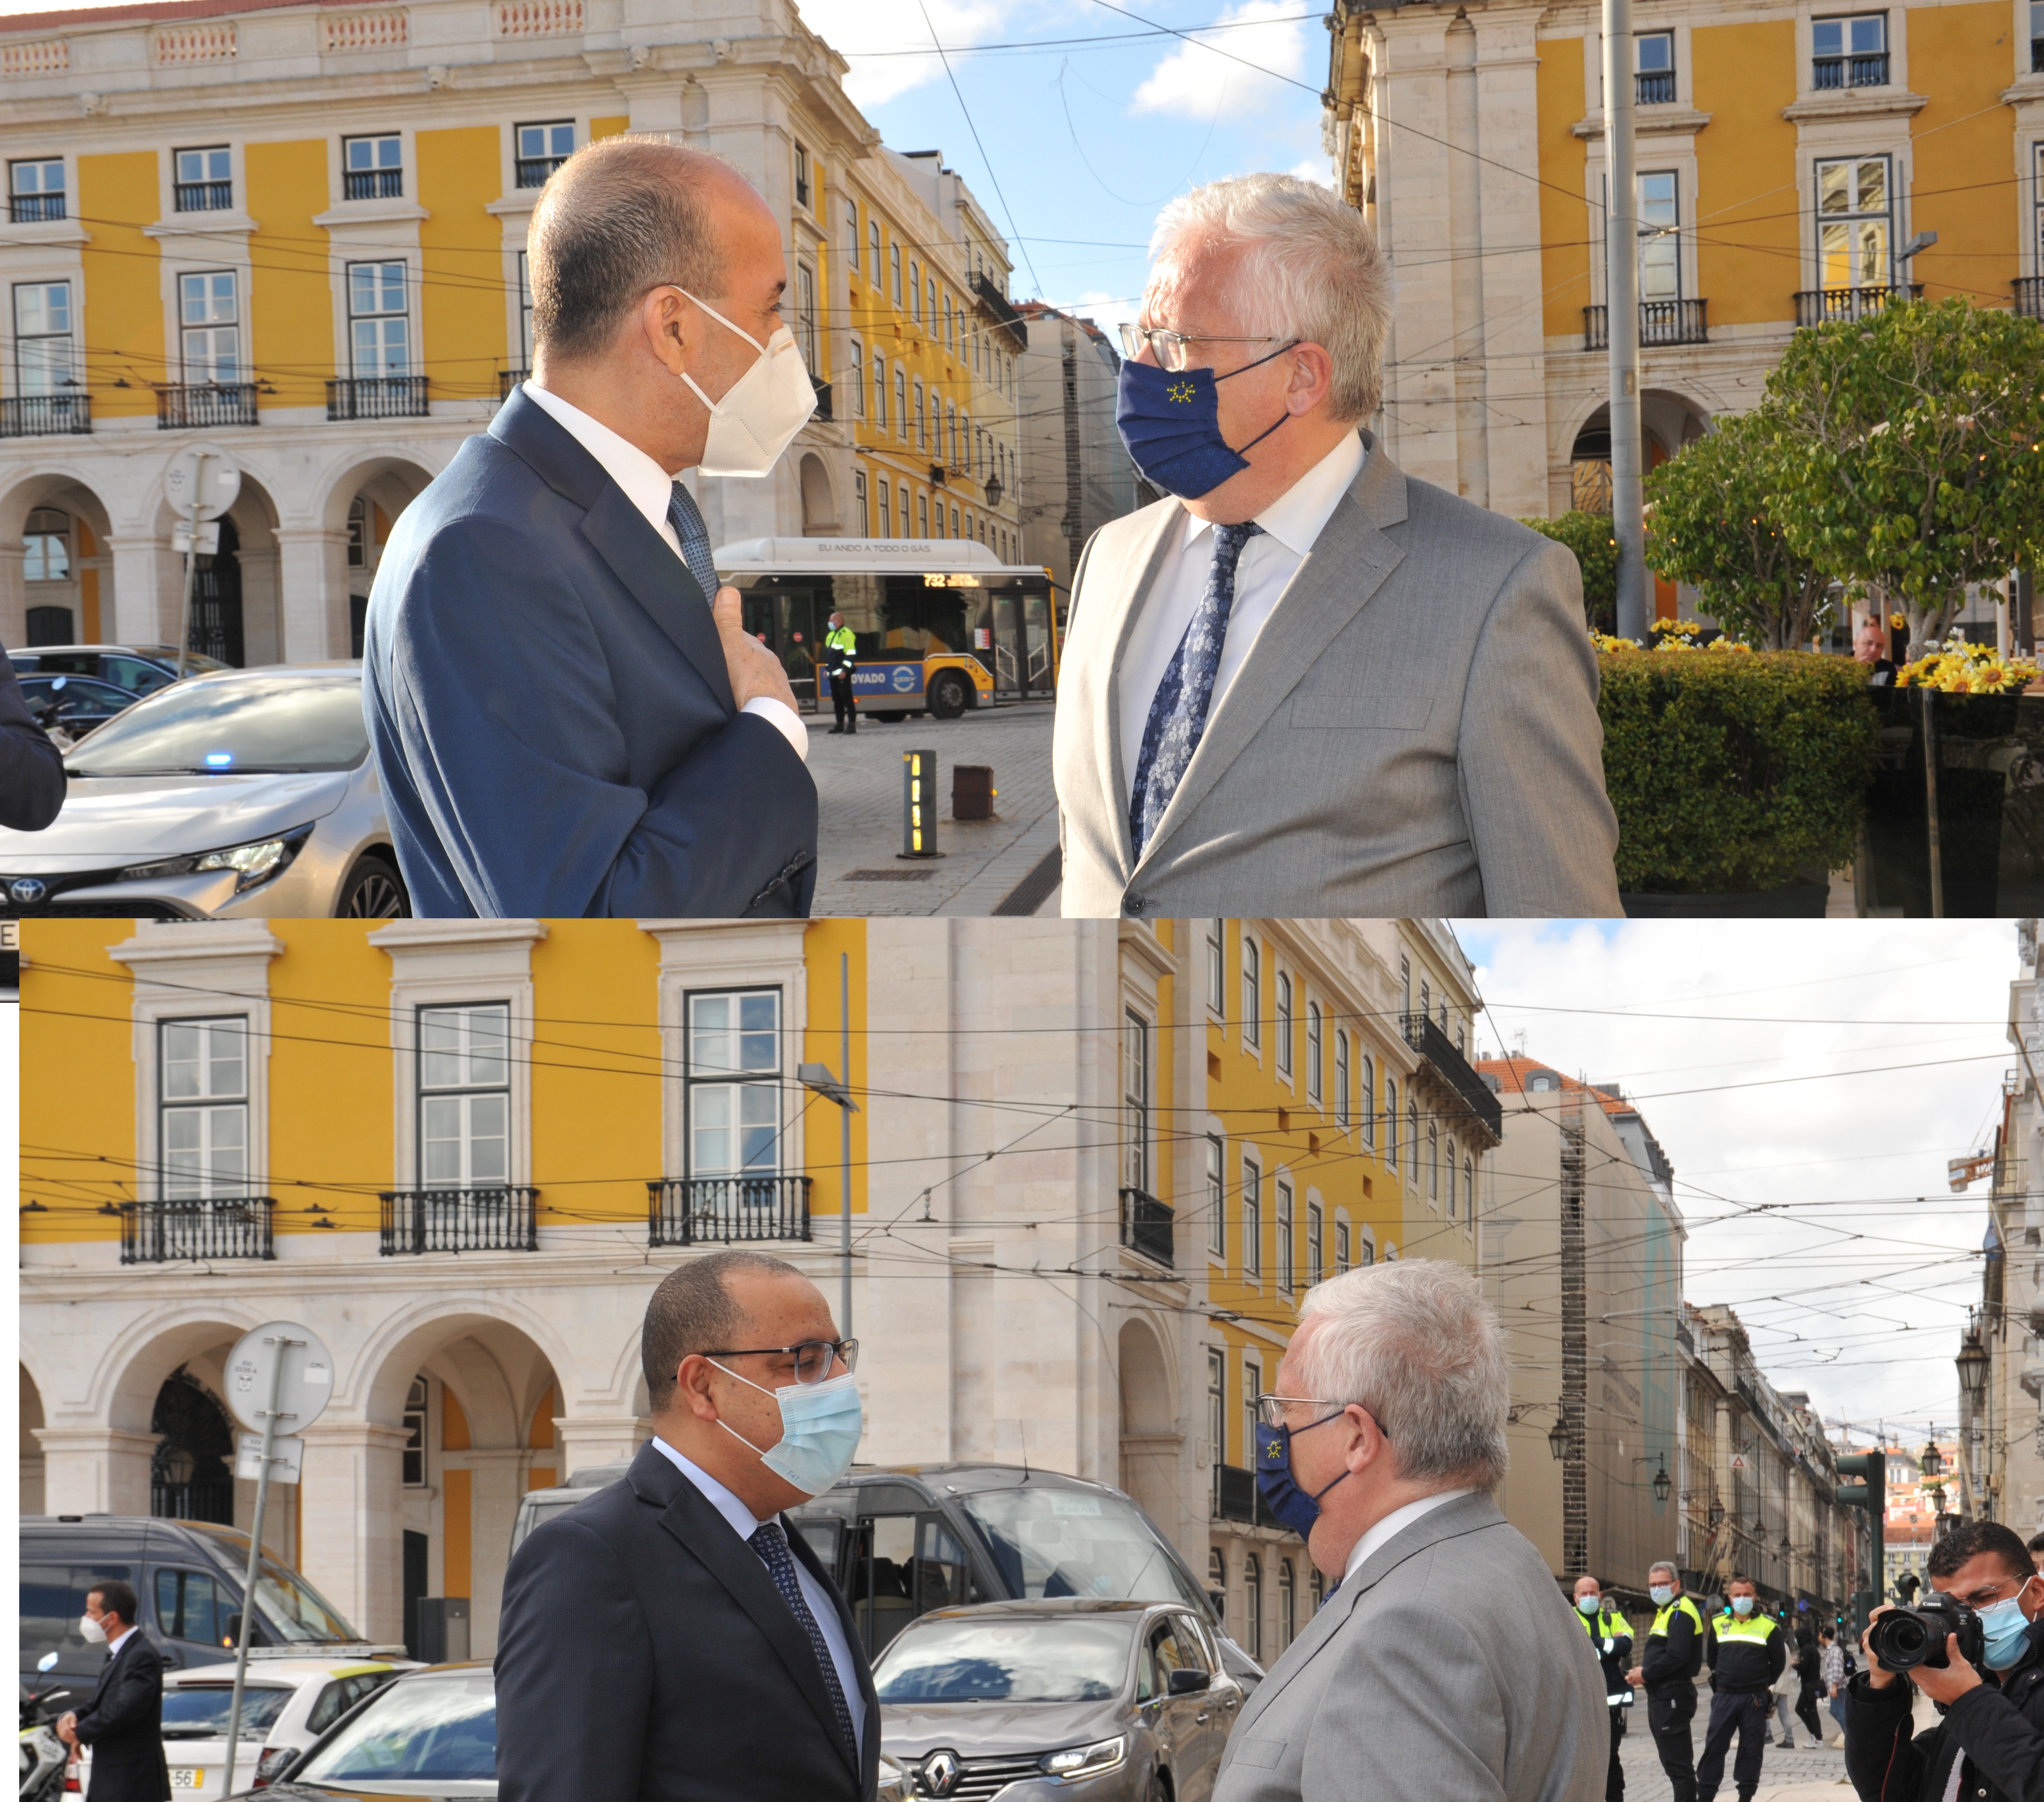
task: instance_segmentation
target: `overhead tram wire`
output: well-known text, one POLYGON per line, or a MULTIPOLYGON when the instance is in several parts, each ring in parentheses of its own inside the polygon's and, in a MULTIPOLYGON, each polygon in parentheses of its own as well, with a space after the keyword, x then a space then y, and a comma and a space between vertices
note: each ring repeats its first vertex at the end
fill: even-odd
POLYGON ((987 154, 945 50, 931 21, 924 0, 918 0, 918 6, 973 138, 997 194, 1007 216, 1010 231, 1022 250, 1033 282, 1040 292, 1043 286, 1026 244, 1017 231, 1012 209, 1005 199, 991 159, 987 154))

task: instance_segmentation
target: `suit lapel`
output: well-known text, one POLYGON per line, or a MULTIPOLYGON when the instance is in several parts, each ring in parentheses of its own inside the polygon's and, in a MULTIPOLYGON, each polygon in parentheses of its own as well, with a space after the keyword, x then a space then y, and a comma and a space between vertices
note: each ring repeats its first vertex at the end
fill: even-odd
POLYGON ((1094 735, 1101 759, 1100 774, 1112 819, 1120 870, 1126 874, 1134 866, 1133 847, 1128 825, 1129 784, 1133 773, 1124 768, 1119 688, 1123 662, 1161 566, 1182 538, 1186 516, 1181 506, 1173 501, 1159 505, 1122 550, 1117 561, 1097 574, 1089 568, 1088 592, 1126 597, 1118 617, 1111 616, 1102 622, 1102 647, 1108 650, 1094 705, 1094 735))
POLYGON ((1355 482, 1339 501, 1266 621, 1253 648, 1213 716, 1150 843, 1143 862, 1150 863, 1339 635, 1370 601, 1405 555, 1383 529, 1405 518, 1405 478, 1366 431, 1366 460, 1355 482))
POLYGON ((849 1649, 864 1710, 865 1730, 862 1739, 862 1783, 868 1785, 876 1777, 879 1750, 881 1713, 869 1662, 864 1654, 859 1627, 833 1577, 824 1570, 805 1537, 784 1516, 781 1517, 793 1557, 816 1577, 832 1603, 839 1625, 849 1649))
POLYGON ((554 490, 585 509, 582 534, 640 605, 690 661, 728 713, 736 709, 709 598, 687 569, 597 461, 557 420, 517 389, 494 419, 489 432, 529 465, 554 490))

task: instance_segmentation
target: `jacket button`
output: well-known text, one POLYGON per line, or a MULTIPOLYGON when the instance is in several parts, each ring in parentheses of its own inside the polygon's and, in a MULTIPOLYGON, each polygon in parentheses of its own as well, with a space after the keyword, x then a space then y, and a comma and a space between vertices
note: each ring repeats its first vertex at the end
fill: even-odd
POLYGON ((1132 892, 1124 897, 1124 912, 1130 916, 1138 916, 1143 913, 1147 905, 1146 897, 1132 892))

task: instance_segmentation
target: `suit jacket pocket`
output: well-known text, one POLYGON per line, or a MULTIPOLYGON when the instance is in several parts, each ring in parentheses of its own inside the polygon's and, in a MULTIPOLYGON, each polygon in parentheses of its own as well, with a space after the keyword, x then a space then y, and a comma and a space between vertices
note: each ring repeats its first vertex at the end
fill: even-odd
POLYGON ((1416 731, 1424 728, 1435 702, 1432 696, 1423 691, 1378 690, 1351 694, 1318 694, 1294 698, 1290 704, 1289 725, 1294 729, 1394 730, 1416 731))
POLYGON ((1272 1769, 1278 1765, 1285 1751, 1287 1742, 1285 1739, 1267 1737, 1253 1737, 1246 1739, 1235 1748, 1231 1762, 1235 1765, 1252 1768, 1272 1769))

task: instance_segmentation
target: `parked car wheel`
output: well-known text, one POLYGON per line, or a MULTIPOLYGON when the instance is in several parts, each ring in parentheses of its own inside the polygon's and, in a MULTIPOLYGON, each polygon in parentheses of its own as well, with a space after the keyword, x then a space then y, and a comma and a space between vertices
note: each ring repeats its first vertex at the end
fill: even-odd
POLYGON ((948 720, 959 717, 970 702, 971 696, 965 677, 953 670, 939 673, 931 683, 928 690, 929 710, 935 717, 948 720))
POLYGON ((409 917, 409 898, 401 876, 393 865, 381 857, 367 856, 360 859, 345 879, 336 904, 336 918, 390 919, 409 917))

